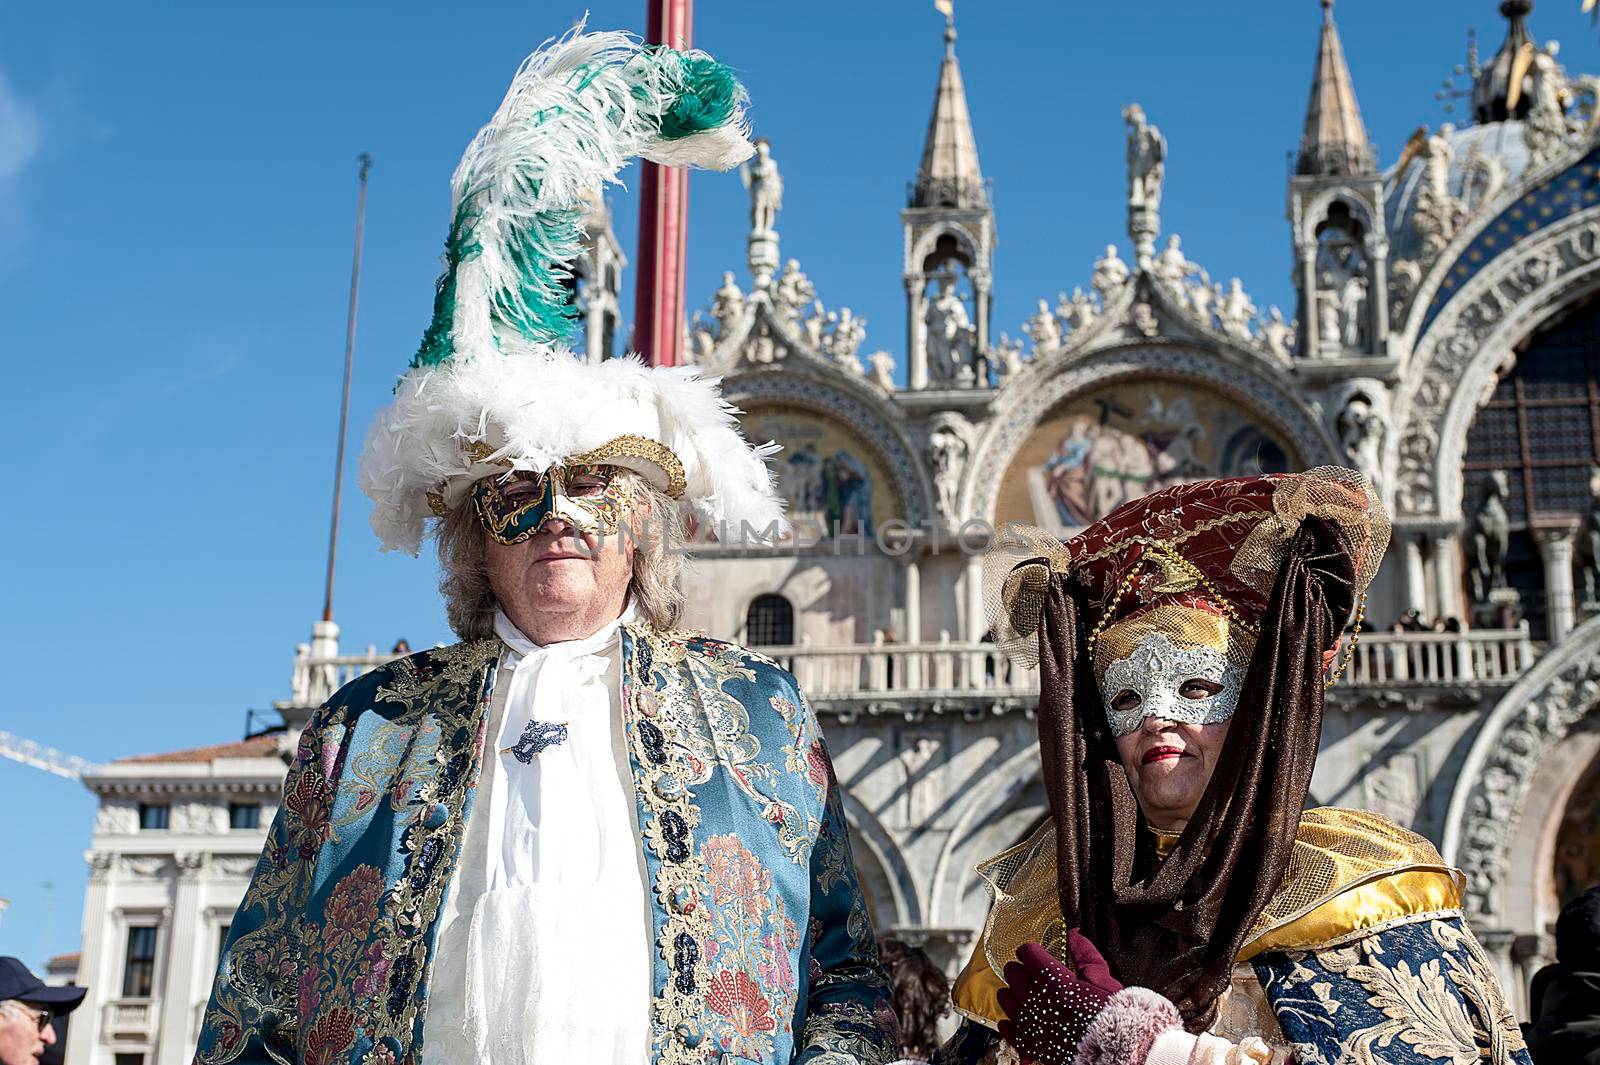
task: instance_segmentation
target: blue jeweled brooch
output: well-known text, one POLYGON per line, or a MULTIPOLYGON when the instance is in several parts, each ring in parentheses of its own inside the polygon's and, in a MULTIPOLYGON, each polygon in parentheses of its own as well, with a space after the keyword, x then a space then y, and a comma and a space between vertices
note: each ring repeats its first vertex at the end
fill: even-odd
POLYGON ((518 742, 511 747, 501 750, 501 754, 510 754, 523 764, 531 764, 533 758, 547 749, 560 744, 568 739, 568 726, 564 724, 529 720, 518 742))

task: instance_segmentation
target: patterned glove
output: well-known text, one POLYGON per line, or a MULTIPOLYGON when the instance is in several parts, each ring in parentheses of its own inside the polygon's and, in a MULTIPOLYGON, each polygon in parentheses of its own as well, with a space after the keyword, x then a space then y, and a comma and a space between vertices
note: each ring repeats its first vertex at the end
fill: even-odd
POLYGON ((1008 986, 997 992, 997 1000, 1009 1019, 998 1023, 999 1034, 1024 1060, 1045 1065, 1070 1065, 1089 1026, 1109 999, 1123 987, 1111 974, 1107 963, 1089 940, 1073 929, 1066 936, 1071 965, 1061 962, 1036 943, 1024 944, 1018 951, 1018 961, 1006 964, 1002 974, 1008 986))

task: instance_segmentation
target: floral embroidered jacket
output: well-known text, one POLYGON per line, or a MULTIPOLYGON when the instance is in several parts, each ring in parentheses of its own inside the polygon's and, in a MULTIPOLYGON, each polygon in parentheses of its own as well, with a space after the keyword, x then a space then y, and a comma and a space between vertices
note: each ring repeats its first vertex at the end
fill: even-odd
MULTIPOLYGON (((623 630, 623 710, 653 912, 655 950, 651 1044, 654 1063, 883 1063, 898 1056, 894 1022, 829 757, 818 724, 791 676, 765 659, 723 642, 627 624, 623 630)), ((490 638, 412 655, 361 677, 334 695, 304 730, 261 860, 231 928, 201 1031, 195 1062, 396 1065, 428 1061, 422 1038, 433 947, 474 796, 500 642, 490 638)))

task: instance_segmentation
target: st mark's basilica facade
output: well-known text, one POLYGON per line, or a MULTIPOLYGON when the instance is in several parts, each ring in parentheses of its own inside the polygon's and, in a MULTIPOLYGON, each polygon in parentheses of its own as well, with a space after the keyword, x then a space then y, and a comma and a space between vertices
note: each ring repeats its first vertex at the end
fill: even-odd
MULTIPOLYGON (((904 210, 905 349, 866 352, 863 326, 847 307, 831 309, 779 241, 782 177, 768 148, 746 168, 751 220, 747 258, 689 324, 688 348, 744 412, 746 436, 784 445, 774 464, 798 532, 774 550, 697 546, 688 624, 747 643, 792 668, 824 719, 877 929, 917 942, 953 968, 983 922, 990 895, 973 866, 1022 838, 1047 815, 1036 746, 1035 676, 1011 666, 987 641, 979 547, 988 531, 1019 521, 1065 536, 1126 500, 1187 479, 1332 465, 1355 466, 1371 478, 1394 517, 1394 542, 1374 587, 1350 675, 1331 691, 1311 801, 1376 810, 1429 837, 1466 874, 1469 917, 1523 1015, 1528 974, 1549 957, 1548 926, 1562 902, 1600 875, 1600 452, 1600 77, 1571 74, 1533 33, 1530 0, 1505 0, 1503 45, 1473 67, 1469 124, 1420 132, 1384 167, 1367 139, 1330 5, 1325 4, 1307 115, 1287 193, 1298 306, 1258 308, 1239 279, 1212 279, 1160 225, 1167 142, 1137 104, 1128 107, 1127 235, 1076 278, 1036 279, 1042 289, 1071 288, 1010 331, 990 320, 995 223, 950 30, 924 149, 904 210)), ((269 733, 236 744, 114 763, 83 778, 102 803, 93 838, 79 980, 94 989, 72 1037, 71 1062, 185 1062, 218 947, 277 801, 287 736, 269 733)), ((598 204, 578 282, 589 358, 615 352, 624 259, 598 204)), ((296 656, 291 697, 279 704, 290 734, 337 685, 389 656, 339 652, 337 626, 323 621, 296 656)))

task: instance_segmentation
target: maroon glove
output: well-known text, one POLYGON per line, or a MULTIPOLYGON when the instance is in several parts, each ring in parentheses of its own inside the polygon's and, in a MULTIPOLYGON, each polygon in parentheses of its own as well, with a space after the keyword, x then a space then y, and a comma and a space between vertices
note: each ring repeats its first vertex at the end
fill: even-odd
POLYGON ((1046 1065, 1070 1065, 1089 1026, 1109 999, 1123 987, 1111 974, 1107 963, 1089 940, 1074 929, 1066 933, 1071 965, 1059 961, 1037 943, 1025 943, 1018 951, 1018 961, 1006 964, 1002 974, 1008 986, 997 991, 997 1001, 1009 1019, 998 1022, 999 1035, 1025 1060, 1046 1065))

